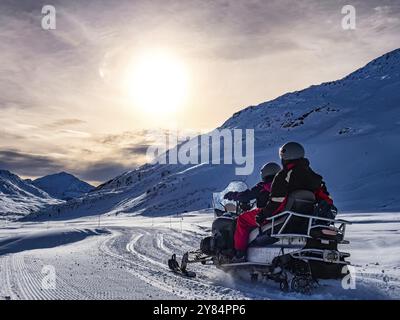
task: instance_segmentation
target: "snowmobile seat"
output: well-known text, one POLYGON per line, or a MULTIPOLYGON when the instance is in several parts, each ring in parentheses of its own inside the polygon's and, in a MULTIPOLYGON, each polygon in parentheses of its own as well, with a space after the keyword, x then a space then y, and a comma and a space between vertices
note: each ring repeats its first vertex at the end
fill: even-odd
MULTIPOLYGON (((253 230, 252 230, 249 236, 249 246, 258 246, 272 244, 278 241, 279 240, 270 236, 270 235, 272 231, 272 226, 273 226, 272 222, 269 222, 261 227, 261 231, 259 227, 253 230)), ((280 228, 283 225, 287 218, 287 216, 283 216, 274 222, 274 226, 275 230, 280 228)))
POLYGON ((293 211, 298 213, 307 214, 313 214, 314 212, 314 206, 316 202, 316 198, 313 192, 312 192, 308 190, 297 190, 293 192, 288 196, 288 198, 287 203, 285 207, 285 211, 293 211))
MULTIPOLYGON (((274 221, 274 223, 270 222, 262 226, 261 231, 257 228, 250 233, 249 242, 250 245, 260 245, 261 243, 264 245, 275 243, 277 239, 269 236, 271 235, 273 225, 275 234, 280 231, 281 234, 307 234, 308 223, 309 219, 295 216, 291 216, 289 221, 285 224, 286 220, 288 219, 288 215, 285 215, 274 221), (285 230, 280 230, 283 226, 285 230)), ((316 199, 313 192, 306 190, 296 190, 289 195, 284 211, 291 211, 309 215, 314 212, 314 206, 316 199)))
MULTIPOLYGON (((310 215, 314 215, 314 207, 316 200, 314 193, 308 190, 296 190, 289 195, 285 209, 285 211, 290 211, 295 212, 301 214, 310 215)), ((290 219, 284 227, 285 228, 279 232, 282 234, 307 234, 308 228, 309 219, 304 217, 292 216, 291 215, 290 219)))

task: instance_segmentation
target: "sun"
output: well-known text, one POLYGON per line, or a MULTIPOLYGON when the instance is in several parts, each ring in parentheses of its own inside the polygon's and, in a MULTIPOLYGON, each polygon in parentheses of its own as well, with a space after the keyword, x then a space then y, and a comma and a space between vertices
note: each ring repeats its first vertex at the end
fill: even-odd
POLYGON ((169 53, 161 51, 154 51, 145 53, 135 58, 127 69, 125 80, 125 86, 127 90, 130 101, 138 108, 142 111, 153 114, 161 114, 172 113, 178 110, 184 103, 187 96, 188 84, 188 77, 186 67, 180 59, 169 53))

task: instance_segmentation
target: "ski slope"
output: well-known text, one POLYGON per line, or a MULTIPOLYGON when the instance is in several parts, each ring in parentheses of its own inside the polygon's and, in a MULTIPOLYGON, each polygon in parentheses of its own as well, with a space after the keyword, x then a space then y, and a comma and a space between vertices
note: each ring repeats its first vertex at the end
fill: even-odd
POLYGON ((342 250, 350 252, 352 256, 350 260, 356 269, 356 290, 344 290, 336 281, 323 281, 310 297, 294 293, 281 293, 277 284, 270 282, 252 283, 247 274, 226 274, 212 266, 190 265, 191 269, 197 272, 197 278, 191 279, 182 277, 169 271, 166 262, 173 252, 180 256, 186 251, 198 247, 200 239, 209 233, 213 215, 210 211, 199 211, 177 216, 156 218, 136 217, 89 217, 66 221, 9 223, 0 226, 0 299, 205 299, 400 299, 400 258, 398 254, 400 246, 400 213, 347 214, 341 216, 355 223, 348 227, 347 237, 352 243, 342 250), (43 266, 54 266, 56 274, 56 289, 43 289, 42 284, 44 276, 43 266))

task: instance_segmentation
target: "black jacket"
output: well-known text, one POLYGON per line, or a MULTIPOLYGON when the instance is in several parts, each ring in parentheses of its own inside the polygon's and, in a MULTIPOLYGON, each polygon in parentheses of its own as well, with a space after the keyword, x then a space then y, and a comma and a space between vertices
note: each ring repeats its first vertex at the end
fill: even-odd
POLYGON ((298 190, 308 190, 314 192, 318 198, 324 199, 331 204, 333 203, 330 197, 325 184, 321 176, 313 171, 310 167, 309 159, 303 159, 296 160, 284 165, 283 169, 276 175, 272 183, 270 199, 261 213, 262 217, 265 218, 269 217, 282 211, 285 207, 288 195, 292 192, 298 190))

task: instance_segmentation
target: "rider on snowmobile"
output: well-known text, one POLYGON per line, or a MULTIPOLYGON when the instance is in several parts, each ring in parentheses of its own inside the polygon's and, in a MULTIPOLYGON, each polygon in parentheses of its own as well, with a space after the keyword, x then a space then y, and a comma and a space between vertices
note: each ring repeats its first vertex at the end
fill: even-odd
POLYGON ((309 160, 305 158, 305 152, 303 147, 299 143, 293 142, 288 142, 279 149, 279 155, 282 162, 283 168, 276 176, 272 185, 270 199, 265 208, 264 207, 257 216, 257 220, 258 224, 262 224, 266 218, 284 211, 287 200, 289 194, 297 190, 309 190, 313 192, 318 200, 323 200, 333 207, 333 201, 328 192, 325 183, 320 175, 316 173, 311 169, 309 160))
POLYGON ((269 195, 271 190, 271 185, 274 177, 281 169, 280 165, 274 162, 270 162, 261 167, 260 174, 262 181, 258 183, 253 187, 244 191, 240 192, 231 191, 225 194, 224 199, 242 202, 245 203, 249 202, 252 200, 256 199, 256 204, 259 209, 265 207, 269 199, 269 195))
POLYGON ((252 229, 264 224, 267 218, 284 211, 289 194, 297 190, 309 190, 313 192, 318 200, 324 200, 328 205, 333 207, 333 201, 329 195, 325 184, 321 176, 316 173, 310 168, 308 159, 305 158, 305 150, 301 144, 294 142, 290 142, 283 145, 279 150, 279 155, 282 161, 283 169, 274 177, 271 188, 269 199, 265 207, 256 209, 245 213, 248 219, 238 217, 237 226, 234 239, 236 255, 232 262, 242 262, 246 261, 246 253, 249 234, 252 229))
MULTIPOLYGON (((257 184, 252 188, 241 192, 228 192, 224 197, 225 199, 243 202, 248 202, 254 199, 256 199, 257 208, 263 208, 268 204, 272 182, 276 174, 281 171, 281 166, 278 164, 270 161, 261 168, 260 174, 262 181, 257 184)), ((238 247, 242 248, 242 239, 248 239, 248 233, 256 226, 256 217, 259 212, 259 209, 247 211, 238 216, 237 223, 235 233, 235 244, 239 243, 238 247)), ((233 259, 239 261, 244 259, 245 255, 238 252, 238 248, 235 248, 239 254, 233 259)))

